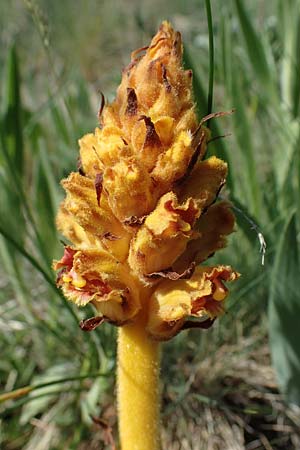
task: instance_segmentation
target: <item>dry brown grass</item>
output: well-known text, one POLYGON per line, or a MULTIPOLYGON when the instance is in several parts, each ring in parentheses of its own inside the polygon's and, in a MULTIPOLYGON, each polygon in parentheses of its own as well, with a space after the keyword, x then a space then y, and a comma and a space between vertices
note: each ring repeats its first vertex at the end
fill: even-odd
MULTIPOLYGON (((241 339, 237 345, 223 345, 211 358, 207 358, 197 366, 185 366, 185 372, 191 371, 187 382, 188 390, 183 398, 163 419, 164 427, 163 438, 163 449, 174 450, 279 450, 300 449, 300 408, 285 405, 282 397, 279 393, 270 360, 269 349, 266 341, 258 343, 255 337, 241 339)), ((172 396, 171 387, 167 396, 172 396)), ((165 398, 165 403, 170 402, 170 398, 165 398)))

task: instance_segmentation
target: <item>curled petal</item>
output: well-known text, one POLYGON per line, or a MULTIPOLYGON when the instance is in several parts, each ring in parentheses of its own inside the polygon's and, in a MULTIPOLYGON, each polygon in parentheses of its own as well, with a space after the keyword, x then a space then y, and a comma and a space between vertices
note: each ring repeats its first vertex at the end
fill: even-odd
POLYGON ((203 210, 213 203, 219 191, 225 182, 227 174, 227 164, 223 161, 214 156, 204 161, 199 162, 194 168, 191 174, 179 188, 179 197, 182 201, 187 198, 192 197, 196 200, 199 207, 203 210))
MULTIPOLYGON (((63 204, 63 208, 84 231, 96 241, 97 245, 108 249, 116 257, 122 261, 127 257, 129 245, 130 236, 113 214, 108 204, 106 195, 102 192, 98 206, 97 195, 94 181, 77 173, 71 173, 67 179, 63 180, 62 184, 67 192, 67 196, 63 204), (119 238, 112 240, 107 237, 112 235, 119 238)), ((66 235, 68 238, 69 230, 69 223, 67 230, 62 220, 61 223, 61 230, 63 234, 67 231, 66 235)))
POLYGON ((124 266, 115 260, 109 253, 99 250, 76 250, 66 246, 64 255, 61 260, 54 264, 54 270, 63 267, 58 276, 57 283, 62 289, 66 297, 80 306, 84 306, 88 303, 92 302, 100 314, 104 316, 112 322, 120 324, 126 322, 135 316, 140 308, 139 295, 137 286, 126 270, 124 266))
POLYGON ((193 316, 201 320, 212 319, 212 320, 222 314, 224 310, 224 304, 228 291, 223 282, 233 281, 240 275, 228 266, 217 266, 215 267, 197 267, 193 275, 190 279, 173 281, 167 280, 160 283, 155 290, 149 302, 149 317, 147 326, 147 330, 150 335, 156 339, 161 340, 167 340, 177 334, 184 325, 185 321, 189 316, 193 316))
POLYGON ((73 263, 74 256, 76 252, 72 247, 66 245, 64 249, 64 254, 60 261, 54 260, 53 263, 53 268, 54 270, 58 270, 62 268, 64 268, 68 270, 71 270, 73 263))
POLYGON ((184 250, 188 241, 193 233, 192 228, 198 216, 199 211, 193 200, 189 198, 184 204, 179 204, 176 196, 173 192, 169 192, 162 197, 154 211, 148 216, 131 243, 129 258, 129 264, 133 271, 143 277, 143 276, 169 268, 172 264, 184 250))
POLYGON ((197 238, 189 242, 184 252, 173 265, 174 269, 179 270, 183 270, 193 262, 198 264, 204 261, 211 256, 217 251, 225 247, 227 242, 227 236, 234 231, 235 218, 231 210, 230 202, 222 201, 211 206, 204 215, 199 218, 196 227, 199 234, 197 238))
POLYGON ((82 330, 84 331, 88 331, 88 332, 92 331, 105 322, 105 318, 102 316, 95 316, 97 317, 88 318, 90 319, 81 320, 79 325, 82 330))
POLYGON ((192 262, 188 268, 186 269, 181 273, 179 273, 171 269, 167 270, 164 270, 160 272, 155 272, 151 274, 147 275, 147 277, 151 279, 152 278, 166 278, 172 280, 185 279, 189 278, 193 275, 195 268, 195 262, 192 262))

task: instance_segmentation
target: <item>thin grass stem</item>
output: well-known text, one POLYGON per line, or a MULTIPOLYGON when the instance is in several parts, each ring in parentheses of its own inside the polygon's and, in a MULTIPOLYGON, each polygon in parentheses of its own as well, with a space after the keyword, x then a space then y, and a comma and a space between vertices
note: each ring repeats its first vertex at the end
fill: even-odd
MULTIPOLYGON (((213 28, 212 15, 211 4, 210 0, 205 0, 207 19, 209 39, 209 85, 208 89, 207 108, 207 115, 211 114, 212 110, 213 100, 214 76, 214 41, 213 28)), ((207 122, 208 127, 210 122, 207 122)))
POLYGON ((105 373, 101 372, 96 372, 82 375, 63 378, 58 379, 42 383, 30 385, 5 393, 0 395, 0 403, 27 395, 31 392, 39 389, 63 383, 83 380, 88 378, 107 377, 111 376, 110 372, 105 373))

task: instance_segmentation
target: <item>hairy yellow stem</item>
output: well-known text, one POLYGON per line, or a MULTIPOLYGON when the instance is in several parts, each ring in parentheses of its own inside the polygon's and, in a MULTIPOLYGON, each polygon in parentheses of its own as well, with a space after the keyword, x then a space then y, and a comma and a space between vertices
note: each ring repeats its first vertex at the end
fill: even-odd
POLYGON ((119 429, 121 450, 160 450, 160 419, 159 415, 160 407, 159 376, 159 344, 148 337, 145 331, 143 320, 139 322, 119 328, 118 351, 118 399, 119 429))

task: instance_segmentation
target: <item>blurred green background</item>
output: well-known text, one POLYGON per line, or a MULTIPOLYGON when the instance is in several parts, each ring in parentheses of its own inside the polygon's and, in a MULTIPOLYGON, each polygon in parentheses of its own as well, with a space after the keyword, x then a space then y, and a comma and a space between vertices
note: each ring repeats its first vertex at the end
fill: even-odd
MULTIPOLYGON (((13 399, 0 396, 0 449, 46 450, 110 448, 110 430, 116 436, 116 408, 114 399, 115 329, 107 324, 87 335, 77 327, 80 320, 94 314, 88 307, 80 310, 67 303, 56 289, 51 266, 52 259, 61 255, 63 248, 55 229, 54 217, 63 193, 58 181, 76 168, 79 137, 97 127, 97 115, 102 91, 108 100, 113 99, 122 68, 129 62, 131 51, 148 43, 162 20, 167 19, 182 32, 185 48, 185 66, 193 69, 195 96, 200 117, 206 114, 209 71, 208 27, 204 0, 129 1, 113 0, 53 0, 2 0, 0 7, 0 76, 1 88, 0 121, 0 302, 0 386, 3 394, 28 385, 31 392, 13 399), (106 425, 95 424, 91 417, 101 417, 106 425)), ((211 121, 213 136, 231 134, 210 144, 209 150, 228 161, 230 174, 223 196, 231 199, 237 218, 237 226, 227 248, 214 257, 214 261, 233 265, 242 275, 229 300, 227 314, 209 330, 184 332, 163 346, 162 372, 164 449, 209 450, 300 449, 300 313, 299 266, 300 100, 300 0, 212 0, 215 55, 214 111, 236 110, 234 115, 211 121), (260 232, 267 242, 265 264, 261 265, 260 232)))

